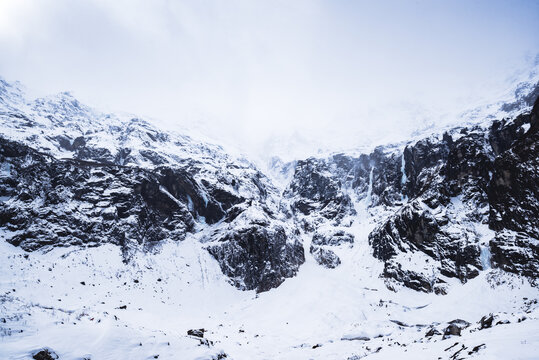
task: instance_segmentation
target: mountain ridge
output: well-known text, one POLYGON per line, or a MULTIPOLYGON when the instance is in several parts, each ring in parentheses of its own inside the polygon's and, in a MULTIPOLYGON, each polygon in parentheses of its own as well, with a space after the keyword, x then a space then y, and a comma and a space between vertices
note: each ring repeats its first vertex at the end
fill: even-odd
MULTIPOLYGON (((375 147, 371 152, 359 154, 336 153, 321 157, 311 157, 288 163, 276 160, 273 168, 284 179, 276 187, 275 176, 267 176, 250 161, 229 155, 222 147, 199 142, 187 136, 163 131, 140 119, 100 113, 85 106, 68 94, 28 103, 2 79, 0 94, 0 121, 4 135, 0 139, 0 225, 3 241, 29 252, 24 259, 40 259, 41 254, 60 251, 58 247, 86 252, 118 246, 124 266, 135 266, 140 256, 167 258, 166 250, 177 246, 199 254, 185 262, 186 268, 199 261, 203 285, 212 282, 204 276, 209 267, 217 280, 222 278, 240 290, 254 291, 265 299, 290 291, 290 283, 301 286, 298 277, 311 284, 310 274, 323 274, 336 281, 334 273, 366 286, 354 277, 370 276, 377 291, 417 297, 411 293, 450 297, 477 279, 496 288, 495 281, 527 282, 532 290, 525 291, 535 297, 539 267, 538 229, 533 220, 539 218, 538 137, 539 106, 537 99, 532 109, 526 101, 511 109, 514 119, 488 120, 478 125, 461 126, 403 144, 375 147), (216 267, 223 274, 215 276, 216 267)), ((341 342, 383 336, 385 329, 371 334, 342 334, 341 342)), ((382 328, 395 326, 379 320, 382 328)), ((539 87, 535 85, 528 94, 534 94, 539 87)), ((459 325, 459 332, 470 325, 459 325)), ((519 302, 507 306, 524 306, 519 302)))

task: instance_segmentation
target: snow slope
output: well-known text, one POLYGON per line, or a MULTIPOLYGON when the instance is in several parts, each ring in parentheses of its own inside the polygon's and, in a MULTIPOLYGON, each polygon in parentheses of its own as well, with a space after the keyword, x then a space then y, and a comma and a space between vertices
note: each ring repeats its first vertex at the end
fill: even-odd
POLYGON ((310 254, 296 277, 288 280, 277 289, 256 295, 253 291, 238 291, 227 282, 215 261, 194 237, 181 242, 166 242, 156 254, 138 253, 129 264, 124 264, 119 249, 111 245, 82 249, 55 249, 28 257, 26 252, 0 241, 1 318, 0 358, 23 359, 44 346, 50 347, 63 359, 89 358, 96 359, 150 359, 157 355, 161 358, 212 359, 223 353, 234 359, 346 359, 368 355, 372 359, 409 358, 448 358, 464 344, 469 352, 476 345, 487 344, 472 357, 487 359, 509 358, 534 359, 539 352, 539 290, 516 276, 490 269, 462 286, 457 280, 447 296, 421 293, 404 288, 396 292, 389 291, 379 276, 382 264, 370 255, 367 235, 373 224, 367 221, 350 229, 357 239, 351 250, 338 252, 343 264, 336 269, 327 269, 316 264, 310 254), (442 340, 441 336, 424 337, 431 324, 443 324, 454 319, 463 319, 473 324, 461 336, 442 340), (477 322, 491 312, 512 323, 478 331, 477 322), (200 345, 197 339, 186 335, 188 329, 206 328, 206 337, 215 343, 211 346, 200 345), (453 350, 444 351, 456 342, 460 343, 453 350), (526 317, 522 324, 515 322, 526 317))

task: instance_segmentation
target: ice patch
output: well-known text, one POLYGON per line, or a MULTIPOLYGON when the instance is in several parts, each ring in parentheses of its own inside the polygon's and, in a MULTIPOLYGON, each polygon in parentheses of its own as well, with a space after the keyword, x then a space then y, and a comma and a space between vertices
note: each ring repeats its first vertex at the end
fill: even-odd
POLYGON ((490 269, 491 267, 491 254, 490 249, 488 245, 481 247, 480 259, 484 270, 490 269))
POLYGON ((402 175, 401 182, 402 185, 406 184, 407 180, 407 178, 405 170, 405 163, 404 152, 401 158, 401 171, 402 175))
POLYGON ((160 184, 159 189, 160 191, 166 195, 172 200, 176 203, 182 208, 184 207, 183 203, 182 203, 171 194, 162 186, 160 184))
POLYGON ((367 207, 372 204, 372 197, 373 179, 373 175, 374 167, 372 167, 370 173, 369 177, 369 181, 368 190, 366 198, 366 203, 367 207))
POLYGON ((5 177, 9 177, 11 174, 11 164, 6 162, 7 163, 2 163, 0 167, 0 176, 5 177))
POLYGON ((402 174, 401 183, 403 186, 403 192, 401 196, 401 201, 404 202, 408 202, 408 198, 404 193, 404 185, 406 184, 407 180, 407 178, 405 168, 405 164, 404 151, 401 158, 401 172, 402 174))
POLYGON ((188 206, 189 211, 193 212, 194 210, 194 204, 191 197, 188 195, 187 194, 188 206))

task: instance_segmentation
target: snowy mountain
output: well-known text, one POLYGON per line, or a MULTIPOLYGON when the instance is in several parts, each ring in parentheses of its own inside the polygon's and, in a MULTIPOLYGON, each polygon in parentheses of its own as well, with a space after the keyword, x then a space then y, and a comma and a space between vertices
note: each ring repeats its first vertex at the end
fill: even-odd
POLYGON ((10 359, 148 359, 279 359, 504 358, 535 359, 539 351, 539 314, 537 280, 539 269, 539 83, 520 84, 513 101, 498 104, 499 116, 419 135, 409 142, 381 145, 367 152, 355 151, 317 156, 286 163, 274 157, 264 173, 246 158, 232 155, 222 147, 162 129, 145 120, 126 114, 107 114, 85 106, 68 93, 35 100, 27 99, 20 84, 0 80, 0 257, 0 356, 10 359))

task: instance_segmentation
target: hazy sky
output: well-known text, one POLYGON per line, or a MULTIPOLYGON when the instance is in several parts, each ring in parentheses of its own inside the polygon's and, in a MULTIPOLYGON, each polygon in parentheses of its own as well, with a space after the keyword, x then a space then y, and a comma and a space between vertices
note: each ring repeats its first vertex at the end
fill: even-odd
POLYGON ((449 109, 479 102, 502 90, 509 79, 524 71, 539 53, 539 1, 403 1, 320 1, 154 0, 150 1, 124 0, 0 0, 0 75, 8 80, 20 80, 38 96, 68 90, 84 102, 114 110, 122 110, 156 118, 166 125, 182 125, 237 144, 244 149, 287 149, 278 142, 293 138, 306 146, 323 145, 347 146, 387 134, 407 132, 449 109))

